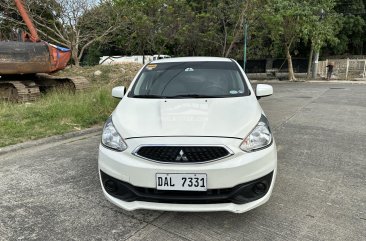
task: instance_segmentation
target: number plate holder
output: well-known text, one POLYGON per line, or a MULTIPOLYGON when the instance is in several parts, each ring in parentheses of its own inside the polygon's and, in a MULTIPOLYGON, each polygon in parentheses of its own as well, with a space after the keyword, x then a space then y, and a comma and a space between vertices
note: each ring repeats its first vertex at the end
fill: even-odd
POLYGON ((185 173, 174 174, 172 173, 157 173, 156 176, 156 189, 161 190, 165 190, 188 191, 206 191, 207 189, 207 174, 199 173, 191 173, 193 174, 185 173))

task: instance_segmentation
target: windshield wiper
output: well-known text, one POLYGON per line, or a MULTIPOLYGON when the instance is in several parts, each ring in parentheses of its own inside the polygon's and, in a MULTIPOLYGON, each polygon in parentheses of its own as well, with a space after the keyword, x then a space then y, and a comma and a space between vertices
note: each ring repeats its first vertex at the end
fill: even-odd
POLYGON ((166 98, 164 96, 156 95, 133 95, 132 98, 166 98))
POLYGON ((185 94, 183 95, 167 96, 164 97, 169 98, 173 98, 171 99, 176 98, 219 98, 219 96, 202 95, 198 94, 185 94))
POLYGON ((167 98, 172 99, 177 98, 220 98, 221 96, 202 95, 198 94, 184 94, 182 95, 169 96, 153 95, 134 95, 130 97, 135 98, 142 98, 163 99, 167 98))

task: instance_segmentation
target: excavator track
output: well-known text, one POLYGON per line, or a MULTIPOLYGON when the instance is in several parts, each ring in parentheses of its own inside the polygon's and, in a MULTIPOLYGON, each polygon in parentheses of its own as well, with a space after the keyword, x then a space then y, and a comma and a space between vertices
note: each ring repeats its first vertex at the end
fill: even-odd
POLYGON ((75 77, 68 77, 69 80, 74 84, 76 92, 88 90, 90 88, 90 84, 88 80, 86 78, 79 76, 75 77))
POLYGON ((58 89, 62 91, 69 91, 73 93, 76 93, 88 90, 90 87, 89 81, 85 78, 80 76, 72 77, 62 77, 45 74, 38 74, 34 75, 26 75, 4 76, 2 77, 8 77, 5 79, 0 77, 0 101, 19 102, 31 102, 36 100, 40 98, 41 92, 46 93, 51 90, 58 89))
POLYGON ((63 77, 46 74, 36 74, 37 78, 37 83, 41 88, 41 90, 52 88, 67 88, 69 89, 73 92, 79 92, 87 90, 90 88, 90 84, 88 80, 85 78, 81 76, 71 77, 63 77))
POLYGON ((0 84, 0 99, 4 101, 17 102, 27 102, 34 101, 40 97, 40 90, 38 86, 32 81, 18 81, 14 80, 12 81, 1 81, 0 84))

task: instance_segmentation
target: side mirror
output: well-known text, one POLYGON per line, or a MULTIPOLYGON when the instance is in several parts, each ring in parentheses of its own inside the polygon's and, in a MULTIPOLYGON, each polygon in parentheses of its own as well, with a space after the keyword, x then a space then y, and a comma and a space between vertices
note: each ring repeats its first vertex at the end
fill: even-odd
POLYGON ((257 99, 261 99, 260 98, 269 96, 273 94, 273 87, 271 85, 263 84, 258 84, 256 88, 256 93, 257 99))
POLYGON ((116 98, 122 99, 125 94, 125 87, 123 86, 117 86, 119 87, 114 87, 112 90, 112 96, 116 98))

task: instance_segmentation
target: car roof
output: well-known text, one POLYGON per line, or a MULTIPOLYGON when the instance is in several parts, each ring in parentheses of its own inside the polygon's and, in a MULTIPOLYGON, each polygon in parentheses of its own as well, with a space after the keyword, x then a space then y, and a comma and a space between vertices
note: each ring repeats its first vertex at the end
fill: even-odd
POLYGON ((174 58, 168 58, 156 60, 155 60, 150 63, 167 63, 184 62, 231 62, 232 60, 228 58, 218 57, 176 57, 174 58))

